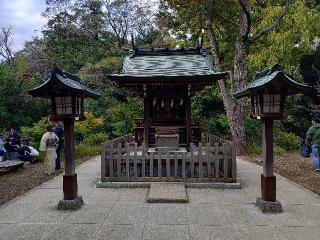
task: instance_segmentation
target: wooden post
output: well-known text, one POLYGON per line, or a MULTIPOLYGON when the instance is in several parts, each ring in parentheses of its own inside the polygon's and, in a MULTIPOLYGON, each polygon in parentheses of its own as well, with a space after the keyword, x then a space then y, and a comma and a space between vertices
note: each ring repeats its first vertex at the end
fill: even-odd
POLYGON ((188 147, 189 145, 192 141, 192 137, 191 124, 191 98, 192 97, 188 96, 186 98, 186 119, 187 135, 187 143, 188 147))
POLYGON ((72 118, 67 118, 65 119, 64 120, 64 131, 65 141, 64 139, 65 145, 64 149, 65 163, 65 173, 63 177, 63 186, 64 200, 72 200, 76 198, 77 198, 78 192, 77 175, 75 172, 74 150, 74 119, 72 118))
POLYGON ((144 142, 147 149, 149 145, 148 141, 149 133, 148 129, 149 131, 149 99, 146 95, 146 97, 144 97, 144 142))
POLYGON ((274 175, 273 152, 273 120, 270 118, 265 118, 263 121, 263 173, 261 176, 261 186, 262 198, 265 202, 266 201, 276 202, 276 178, 274 175))

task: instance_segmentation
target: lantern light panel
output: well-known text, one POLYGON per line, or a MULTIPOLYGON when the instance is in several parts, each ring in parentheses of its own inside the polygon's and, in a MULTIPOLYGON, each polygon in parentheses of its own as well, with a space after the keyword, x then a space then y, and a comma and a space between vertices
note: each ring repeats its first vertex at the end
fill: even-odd
POLYGON ((67 96, 63 97, 55 97, 56 111, 57 115, 71 115, 72 113, 72 97, 70 96, 67 96))
POLYGON ((263 94, 263 113, 280 113, 281 107, 280 109, 281 95, 279 94, 263 94))

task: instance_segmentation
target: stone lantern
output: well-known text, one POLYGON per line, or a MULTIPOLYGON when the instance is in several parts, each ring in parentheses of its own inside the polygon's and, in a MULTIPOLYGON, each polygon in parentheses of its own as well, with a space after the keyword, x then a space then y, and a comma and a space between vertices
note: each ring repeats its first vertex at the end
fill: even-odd
POLYGON ((247 96, 251 98, 252 110, 251 117, 263 121, 263 173, 261 176, 261 189, 262 197, 257 199, 256 205, 264 212, 282 212, 282 207, 280 202, 276 200, 276 177, 274 176, 273 155, 273 120, 279 120, 284 118, 285 101, 287 96, 306 92, 312 89, 308 86, 304 85, 297 82, 287 75, 279 64, 277 64, 272 67, 256 74, 252 82, 244 89, 234 94, 234 97, 239 98, 245 97, 247 96))
POLYGON ((52 71, 51 78, 39 86, 27 92, 34 97, 42 97, 51 99, 52 115, 52 120, 60 120, 64 122, 64 145, 65 167, 65 173, 63 177, 63 188, 64 198, 58 203, 58 209, 79 209, 83 204, 82 196, 78 196, 77 174, 75 172, 74 149, 74 120, 84 120, 83 109, 84 98, 98 98, 100 95, 94 92, 84 85, 78 77, 56 68, 52 71))

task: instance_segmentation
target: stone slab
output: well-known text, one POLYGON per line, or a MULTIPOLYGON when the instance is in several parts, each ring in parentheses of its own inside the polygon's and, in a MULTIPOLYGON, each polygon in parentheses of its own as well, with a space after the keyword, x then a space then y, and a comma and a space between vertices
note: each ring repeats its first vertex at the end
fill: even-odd
POLYGON ((95 240, 137 240, 142 239, 142 234, 144 226, 145 225, 115 225, 103 224, 99 230, 95 237, 95 240))
POLYGON ((189 234, 189 230, 188 225, 147 225, 144 230, 143 238, 141 239, 146 240, 169 240, 167 239, 174 240, 187 240, 191 239, 189 234))
POLYGON ((192 239, 196 240, 211 240, 215 239, 220 240, 239 240, 236 235, 233 228, 230 226, 207 226, 195 225, 191 225, 189 226, 190 232, 190 236, 191 234, 192 239))
POLYGON ((43 206, 34 212, 23 219, 20 223, 29 224, 43 224, 48 223, 46 224, 53 223, 57 223, 57 224, 63 221, 71 212, 72 211, 57 211, 56 207, 54 206, 43 206))
POLYGON ((188 224, 187 217, 187 212, 185 204, 177 204, 170 203, 166 204, 154 204, 150 205, 147 220, 147 224, 162 225, 184 225, 188 224))
POLYGON ((51 224, 18 224, 13 227, 8 231, 3 234, 0 235, 0 239, 3 240, 41 240, 43 239, 55 229, 57 225, 51 224))
POLYGON ((14 226, 14 224, 0 224, 0 236, 10 229, 10 228, 14 226))
POLYGON ((98 230, 100 226, 100 224, 69 224, 63 223, 65 224, 61 224, 57 225, 55 230, 48 234, 46 238, 40 239, 43 240, 89 240, 94 239, 94 236, 98 230))
POLYGON ((85 205, 81 210, 77 211, 73 211, 65 220, 65 222, 73 224, 95 224, 102 223, 107 217, 111 210, 113 206, 113 203, 103 203, 105 204, 93 203, 95 204, 90 204, 87 206, 85 205))
POLYGON ((153 183, 155 184, 151 184, 148 196, 147 195, 146 201, 150 203, 187 203, 188 199, 186 193, 185 185, 183 184, 167 183, 153 183))
POLYGON ((148 206, 144 203, 116 203, 113 207, 107 218, 104 223, 106 224, 117 225, 140 225, 145 224, 146 219, 148 214, 148 206))
POLYGON ((272 222, 271 221, 268 215, 263 213, 253 204, 223 204, 223 207, 226 215, 228 219, 232 225, 240 225, 255 226, 268 225, 272 222))
POLYGON ((191 225, 195 224, 196 225, 227 226, 231 226, 231 225, 222 207, 212 204, 188 204, 187 207, 188 223, 191 225))
MULTIPOLYGON (((155 183, 153 182, 114 182, 102 181, 98 181, 96 185, 97 188, 149 188, 151 184, 155 183)), ((200 183, 187 182, 183 182, 187 188, 202 188, 223 189, 241 189, 241 184, 240 182, 232 183, 214 182, 200 183)), ((182 183, 176 182, 171 182, 169 183, 175 183, 180 184, 182 183)))

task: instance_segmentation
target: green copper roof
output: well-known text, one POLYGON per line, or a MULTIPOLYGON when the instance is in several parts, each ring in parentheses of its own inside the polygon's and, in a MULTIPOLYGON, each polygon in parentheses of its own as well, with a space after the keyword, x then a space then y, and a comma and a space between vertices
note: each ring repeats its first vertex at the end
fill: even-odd
POLYGON ((180 77, 184 78, 193 77, 209 77, 214 75, 218 75, 216 77, 222 78, 228 74, 226 73, 215 72, 212 68, 212 57, 199 49, 137 49, 134 54, 125 58, 122 72, 119 74, 115 74, 111 75, 111 78, 121 81, 121 80, 136 79, 134 80, 143 79, 155 79, 163 77, 168 79, 180 77))
POLYGON ((61 69, 55 68, 53 70, 50 78, 42 84, 35 88, 28 91, 28 93, 35 97, 49 97, 53 94, 73 94, 84 97, 88 97, 95 98, 101 96, 93 91, 82 83, 79 77, 63 71, 61 69))
POLYGON ((257 73, 255 75, 252 82, 248 84, 248 86, 234 94, 235 98, 239 98, 250 95, 252 93, 257 92, 266 88, 280 87, 282 92, 288 95, 296 93, 301 93, 312 90, 308 85, 301 84, 294 80, 290 76, 285 73, 280 65, 276 64, 270 68, 257 73))

